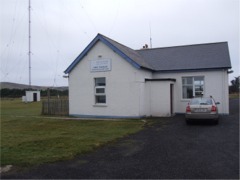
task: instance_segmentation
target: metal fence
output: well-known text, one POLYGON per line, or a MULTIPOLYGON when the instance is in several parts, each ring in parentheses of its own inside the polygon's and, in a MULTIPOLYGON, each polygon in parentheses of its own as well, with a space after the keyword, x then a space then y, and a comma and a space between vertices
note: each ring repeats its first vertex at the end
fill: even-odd
POLYGON ((42 103, 42 114, 45 115, 60 115, 62 116, 69 115, 69 103, 68 99, 50 99, 46 100, 43 100, 42 103))

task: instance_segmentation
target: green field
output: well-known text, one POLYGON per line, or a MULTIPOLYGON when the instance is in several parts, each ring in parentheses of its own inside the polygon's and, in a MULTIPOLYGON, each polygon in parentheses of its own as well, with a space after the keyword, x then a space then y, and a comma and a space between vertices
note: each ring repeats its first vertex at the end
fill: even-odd
POLYGON ((1 101, 1 166, 5 165, 28 166, 74 158, 75 156, 92 151, 107 143, 111 142, 117 139, 125 136, 129 134, 135 133, 143 128, 144 122, 137 120, 105 121, 93 120, 67 120, 55 117, 56 118, 48 118, 45 116, 41 116, 41 102, 29 103, 22 103, 20 99, 10 100, 2 100, 1 101))

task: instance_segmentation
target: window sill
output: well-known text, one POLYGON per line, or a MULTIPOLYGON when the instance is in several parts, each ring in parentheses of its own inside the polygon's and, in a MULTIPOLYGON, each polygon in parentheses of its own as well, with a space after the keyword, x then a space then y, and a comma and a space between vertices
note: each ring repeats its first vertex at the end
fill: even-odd
POLYGON ((107 107, 107 104, 94 104, 93 107, 107 107))

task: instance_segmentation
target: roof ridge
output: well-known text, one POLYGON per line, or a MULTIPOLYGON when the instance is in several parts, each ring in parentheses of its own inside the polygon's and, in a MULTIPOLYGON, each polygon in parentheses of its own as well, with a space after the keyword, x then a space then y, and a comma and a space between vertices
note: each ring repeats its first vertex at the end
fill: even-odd
POLYGON ((125 45, 120 43, 117 41, 106 36, 102 34, 98 33, 98 35, 102 36, 104 38, 112 41, 118 44, 128 48, 134 51, 137 51, 125 45))
POLYGON ((116 41, 110 38, 99 33, 98 35, 99 35, 103 38, 110 42, 113 46, 123 46, 121 47, 116 47, 120 50, 127 56, 134 61, 139 65, 144 68, 148 69, 153 70, 153 68, 143 56, 137 51, 131 48, 116 41), (132 56, 134 53, 135 58, 132 58, 132 56), (129 52, 126 52, 126 48, 127 50, 129 52))
POLYGON ((196 44, 182 45, 171 46, 163 47, 149 48, 141 49, 137 49, 134 51, 144 51, 147 50, 145 51, 149 50, 153 50, 162 49, 171 48, 182 47, 197 46, 206 45, 217 44, 224 43, 228 43, 228 41, 221 41, 223 42, 218 42, 204 43, 196 44))

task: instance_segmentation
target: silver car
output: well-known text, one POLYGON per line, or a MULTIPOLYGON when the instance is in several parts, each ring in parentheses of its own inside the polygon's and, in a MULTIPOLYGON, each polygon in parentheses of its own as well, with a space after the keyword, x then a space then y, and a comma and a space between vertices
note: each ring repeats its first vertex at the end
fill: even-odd
POLYGON ((217 105, 221 103, 218 102, 215 102, 213 98, 211 97, 207 98, 193 98, 188 104, 186 108, 186 112, 185 117, 186 122, 189 123, 191 119, 192 120, 211 120, 215 123, 217 124, 219 120, 218 108, 217 105))

